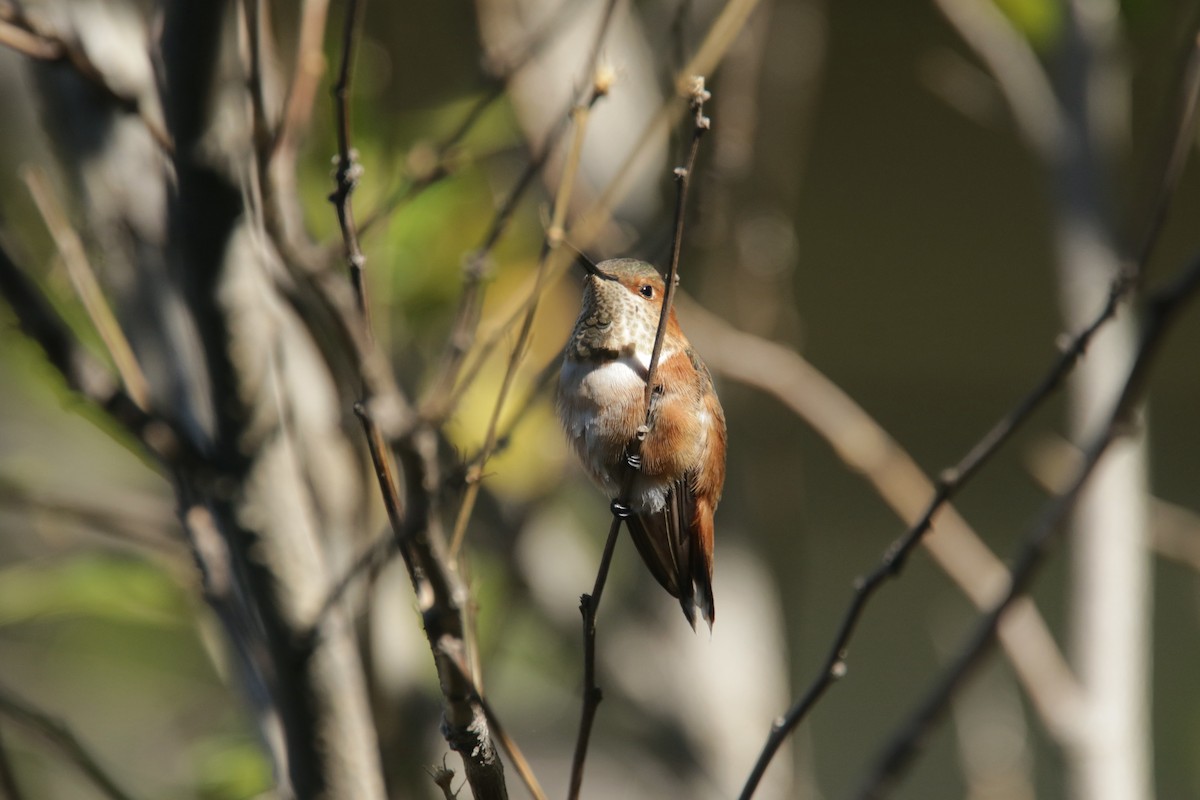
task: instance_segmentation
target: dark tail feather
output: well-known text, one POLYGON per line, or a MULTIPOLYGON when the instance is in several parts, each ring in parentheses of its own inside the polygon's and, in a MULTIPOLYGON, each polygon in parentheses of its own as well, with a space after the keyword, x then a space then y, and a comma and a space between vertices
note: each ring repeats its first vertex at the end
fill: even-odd
POLYGON ((635 546, 653 576, 666 591, 679 600, 681 608, 690 625, 695 629, 697 607, 710 628, 716 615, 711 586, 713 532, 711 507, 704 501, 697 501, 682 480, 670 491, 664 511, 654 514, 639 514, 627 519, 628 527, 635 546))
POLYGON ((713 509, 707 499, 696 499, 691 531, 696 536, 691 549, 690 582, 695 584, 696 603, 711 632, 715 617, 715 606, 712 589, 712 582, 714 558, 714 532, 713 509))
POLYGON ((627 523, 633 542, 641 557, 658 583, 673 596, 679 597, 678 573, 675 568, 672 556, 664 530, 662 515, 635 515, 628 518, 627 523))

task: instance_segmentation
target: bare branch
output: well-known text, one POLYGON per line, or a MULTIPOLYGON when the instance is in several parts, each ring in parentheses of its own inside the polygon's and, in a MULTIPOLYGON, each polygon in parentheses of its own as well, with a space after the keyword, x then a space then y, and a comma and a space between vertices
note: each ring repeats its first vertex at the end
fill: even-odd
POLYGON ((151 551, 176 563, 183 564, 187 554, 182 542, 170 536, 170 531, 177 530, 177 521, 164 511, 162 515, 140 515, 133 510, 142 504, 120 509, 103 507, 64 497, 46 495, 30 490, 17 481, 0 474, 0 507, 23 511, 30 514, 43 514, 62 520, 68 520, 86 528, 90 532, 129 544, 146 551, 151 551))
POLYGON ((709 119, 703 115, 704 103, 711 97, 704 87, 704 77, 693 76, 690 92, 690 105, 694 114, 691 143, 685 166, 675 170, 677 193, 670 265, 665 281, 665 291, 656 334, 646 375, 644 396, 645 418, 636 438, 628 444, 627 466, 620 497, 611 504, 613 518, 592 593, 582 595, 580 603, 584 643, 584 685, 580 723, 572 765, 569 799, 576 800, 581 789, 591 730, 602 694, 595 677, 595 654, 596 616, 622 522, 629 516, 629 499, 640 462, 640 453, 645 437, 652 426, 655 406, 652 401, 656 390, 655 378, 678 282, 678 270, 683 238, 683 227, 689 185, 701 139, 710 127, 709 119))
MULTIPOLYGON (((440 680, 445 711, 443 732, 448 744, 462 756, 466 776, 476 798, 504 800, 507 796, 503 764, 494 748, 486 714, 469 681, 460 674, 449 654, 463 649, 464 633, 462 605, 466 595, 443 552, 435 499, 438 493, 436 434, 424 424, 409 428, 391 444, 403 467, 407 505, 401 497, 391 448, 369 405, 374 384, 364 373, 362 380, 363 400, 356 405, 392 531, 408 571, 421 611, 424 627, 440 680)), ((358 175, 350 143, 349 96, 353 57, 358 29, 359 0, 350 0, 345 11, 342 59, 337 83, 333 90, 339 149, 336 189, 330 198, 338 213, 362 336, 370 344, 372 337, 363 272, 364 260, 358 241, 350 199, 358 175)), ((413 417, 406 404, 395 411, 408 420, 413 417)), ((392 391, 392 400, 404 403, 398 391, 392 391)))
POLYGON ((343 240, 345 256, 358 308, 364 319, 364 330, 371 336, 370 315, 366 292, 364 271, 365 259, 360 246, 354 218, 351 196, 363 171, 357 161, 357 153, 352 149, 349 98, 360 10, 359 0, 347 0, 342 39, 342 55, 337 81, 331 90, 334 100, 338 149, 334 191, 329 198, 336 209, 343 240))
MULTIPOLYGON (((792 349, 735 329, 689 302, 686 309, 689 334, 713 371, 771 394, 812 427, 850 469, 861 474, 906 524, 915 524, 934 486, 917 464, 884 429, 825 375, 792 349)), ((1001 643, 1021 683, 1046 727, 1062 741, 1075 736, 1080 722, 1080 688, 1046 624, 1032 601, 1022 600, 1005 619, 1000 632, 1001 643)), ((936 529, 921 541, 940 568, 945 571, 976 607, 983 611, 993 605, 1009 578, 1008 570, 951 504, 938 513, 936 529)))
POLYGON ((57 247, 73 287, 92 323, 104 344, 130 396, 140 408, 147 409, 149 402, 149 386, 130 344, 106 300, 87 257, 82 241, 70 223, 64 210, 57 200, 44 173, 36 167, 27 167, 22 172, 22 176, 57 247))
POLYGON ((305 0, 302 7, 294 68, 285 101, 283 119, 275 144, 274 157, 285 162, 286 169, 293 169, 300 138, 307 129, 311 118, 317 87, 324 72, 325 62, 322 47, 328 12, 328 0, 305 0))
MULTIPOLYGON (((564 239, 566 214, 573 194, 574 182, 578 173, 591 108, 610 91, 610 81, 601 77, 598 59, 616 7, 616 0, 607 1, 586 63, 591 86, 586 98, 572 109, 570 118, 574 124, 574 133, 561 176, 553 207, 552 218, 536 273, 532 298, 526 309, 523 323, 510 357, 490 419, 475 473, 467 476, 468 485, 455 524, 450 547, 450 559, 456 558, 463 542, 467 526, 481 486, 479 478, 495 446, 497 426, 519 365, 525 356, 537 311, 537 304, 545 285, 549 261, 564 239)), ((464 294, 464 304, 460 306, 460 315, 464 327, 471 324, 473 298, 464 294)), ((448 374, 439 382, 448 389, 454 375, 448 374)), ((448 365, 452 370, 457 370, 457 360, 451 360, 448 365)), ((550 139, 542 145, 546 154, 550 151, 550 139)), ((528 169, 526 174, 532 177, 532 171, 528 169)), ((466 290, 473 291, 477 283, 466 290)), ((452 347, 461 343, 451 342, 452 347)))
POLYGON ((132 800, 133 796, 120 787, 117 781, 103 768, 98 760, 64 723, 19 697, 7 688, 0 687, 0 713, 42 736, 85 776, 92 785, 105 796, 114 800, 132 800))
POLYGON ((532 332, 539 299, 545 287, 547 269, 551 256, 562 242, 566 212, 569 205, 575 177, 578 172, 590 109, 603 94, 594 90, 588 102, 575 108, 572 115, 575 125, 575 131, 562 174, 558 193, 556 197, 551 225, 547 231, 545 243, 536 274, 532 302, 527 306, 521 328, 507 364, 505 374, 490 417, 484 443, 474 475, 467 475, 468 486, 457 516, 450 548, 451 560, 456 558, 463 542, 467 526, 478 495, 480 484, 478 477, 484 468, 495 446, 499 418, 512 386, 518 367, 525 355, 532 332))
POLYGON ((79 343, 67 324, 49 304, 41 292, 13 261, 7 249, 0 243, 0 294, 8 301, 25 333, 42 348, 51 364, 63 377, 71 389, 77 391, 110 416, 150 453, 166 463, 195 457, 182 438, 176 436, 167 421, 146 412, 79 343))
POLYGON ((1134 423, 1131 416, 1142 397, 1158 347, 1183 307, 1200 289, 1200 258, 1197 258, 1169 284, 1149 299, 1146 317, 1135 355, 1120 393, 1102 429, 1085 450, 1084 458, 1066 490, 1047 505, 1023 542, 1014 561, 1011 582, 1003 597, 980 621, 957 656, 885 747, 856 796, 862 798, 881 798, 910 763, 920 743, 932 728, 948 702, 993 641, 1000 621, 1012 604, 1026 592, 1036 572, 1061 534, 1063 524, 1091 475, 1111 444, 1134 423))

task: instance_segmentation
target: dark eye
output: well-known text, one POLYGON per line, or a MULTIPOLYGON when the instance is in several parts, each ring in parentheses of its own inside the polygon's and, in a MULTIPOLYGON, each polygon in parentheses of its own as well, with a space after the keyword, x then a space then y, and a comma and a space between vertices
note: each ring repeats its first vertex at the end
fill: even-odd
POLYGON ((639 292, 643 297, 649 298, 653 298, 654 294, 654 290, 653 285, 645 284, 640 287, 639 292))

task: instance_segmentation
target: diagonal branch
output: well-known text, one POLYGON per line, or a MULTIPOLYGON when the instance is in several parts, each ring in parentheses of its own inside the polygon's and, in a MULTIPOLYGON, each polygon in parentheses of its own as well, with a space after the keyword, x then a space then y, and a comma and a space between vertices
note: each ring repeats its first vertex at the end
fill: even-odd
POLYGON ((1113 281, 1100 311, 1078 334, 1064 340, 1062 351, 1038 383, 953 466, 941 473, 926 509, 901 537, 893 542, 876 568, 856 581, 854 591, 818 674, 800 698, 772 726, 761 753, 739 797, 743 800, 751 798, 776 751, 835 681, 845 674, 848 646, 865 607, 882 584, 899 575, 916 546, 931 527, 934 515, 942 509, 1061 385, 1083 355, 1095 336, 1113 317, 1128 295, 1134 290, 1159 237, 1186 160, 1196 122, 1196 95, 1200 88, 1200 74, 1194 50, 1189 50, 1186 74, 1180 99, 1169 112, 1173 142, 1157 183, 1158 189, 1150 216, 1150 224, 1133 256, 1113 281))
POLYGON ((1064 523, 1091 475, 1112 443, 1134 423, 1132 416, 1143 396, 1153 360, 1164 337, 1187 301, 1200 291, 1200 258, 1197 258, 1170 284, 1150 298, 1143 328, 1131 366, 1120 393, 1102 429, 1085 451, 1083 461, 1065 491, 1049 503, 1023 542, 1014 561, 1010 583, 1003 597, 979 622, 958 655, 888 743, 856 796, 860 798, 877 798, 883 796, 916 754, 917 747, 932 728, 950 699, 992 643, 1001 620, 1012 605, 1027 591, 1034 576, 1064 529, 1064 523))
MULTIPOLYGON (((935 488, 916 463, 885 430, 835 384, 794 350, 737 330, 690 303, 687 308, 689 333, 713 371, 772 395, 819 433, 849 469, 861 474, 904 522, 911 525, 922 511, 921 503, 935 488)), ((1000 630, 1000 640, 1021 684, 1043 722, 1056 738, 1067 740, 1078 732, 1081 699, 1079 685, 1033 601, 1024 601, 1011 611, 1000 630)), ((939 566, 981 611, 993 605, 1009 578, 1007 567, 993 554, 954 507, 948 504, 939 514, 936 530, 921 542, 939 566)))
POLYGON ((0 714, 5 716, 41 735, 86 777, 89 782, 106 797, 112 800, 132 800, 133 796, 125 791, 72 731, 62 722, 51 715, 22 699, 6 688, 0 686, 0 714))

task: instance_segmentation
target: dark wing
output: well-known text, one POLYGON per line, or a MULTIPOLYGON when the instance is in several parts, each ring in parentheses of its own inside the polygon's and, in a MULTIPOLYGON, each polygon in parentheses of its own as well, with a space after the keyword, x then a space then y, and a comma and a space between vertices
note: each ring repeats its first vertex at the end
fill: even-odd
POLYGON ((678 599, 689 624, 695 627, 695 610, 698 605, 706 621, 711 625, 713 617, 713 604, 711 586, 711 515, 709 523, 707 551, 704 544, 704 523, 697 515, 696 498, 686 477, 671 486, 664 509, 656 513, 636 514, 627 520, 632 539, 639 553, 654 577, 670 594, 678 599))

